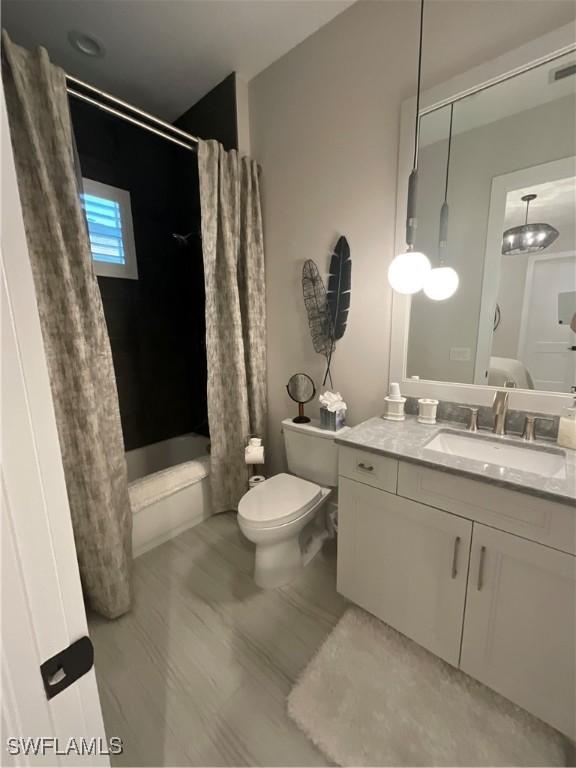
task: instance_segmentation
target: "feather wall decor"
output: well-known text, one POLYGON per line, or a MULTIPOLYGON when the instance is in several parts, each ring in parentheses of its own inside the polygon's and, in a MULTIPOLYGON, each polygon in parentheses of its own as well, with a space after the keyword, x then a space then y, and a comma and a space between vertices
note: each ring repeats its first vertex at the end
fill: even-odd
POLYGON ((328 358, 327 369, 323 385, 329 375, 331 381, 330 364, 336 341, 342 338, 346 329, 351 297, 351 271, 352 265, 349 245, 345 237, 341 236, 338 240, 331 258, 327 294, 327 300, 332 330, 332 348, 328 358))
POLYGON ((325 357, 328 364, 333 347, 331 322, 325 286, 316 264, 313 260, 309 259, 304 263, 302 275, 302 284, 304 301, 312 340, 315 351, 325 357))
POLYGON ((314 349, 326 358, 326 371, 322 385, 328 380, 333 387, 330 365, 337 341, 343 337, 346 329, 351 296, 351 269, 352 265, 349 245, 345 237, 341 236, 338 240, 331 257, 327 291, 317 266, 313 260, 307 260, 303 268, 302 281, 304 298, 314 349))

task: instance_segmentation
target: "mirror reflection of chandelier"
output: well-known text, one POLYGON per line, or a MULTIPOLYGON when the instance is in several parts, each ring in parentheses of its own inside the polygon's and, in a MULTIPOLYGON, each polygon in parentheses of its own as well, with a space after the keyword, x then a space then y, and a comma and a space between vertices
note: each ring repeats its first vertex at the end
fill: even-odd
POLYGON ((510 228, 503 233, 502 254, 505 255, 528 254, 541 251, 550 246, 557 238, 559 234, 558 230, 546 223, 528 223, 529 204, 538 197, 535 193, 522 196, 521 200, 526 203, 526 213, 525 224, 510 228))

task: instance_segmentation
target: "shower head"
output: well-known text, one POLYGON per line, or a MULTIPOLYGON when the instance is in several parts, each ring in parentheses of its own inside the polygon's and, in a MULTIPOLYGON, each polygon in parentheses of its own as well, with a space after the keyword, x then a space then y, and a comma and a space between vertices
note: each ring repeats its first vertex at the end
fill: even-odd
POLYGON ((196 236, 200 240, 202 240, 202 235, 201 226, 198 226, 197 229, 192 231, 185 235, 182 235, 177 233, 173 233, 172 236, 177 241, 180 246, 185 247, 190 243, 190 239, 196 236))
POLYGON ((172 233, 172 237, 176 240, 179 245, 184 247, 188 244, 189 238, 194 234, 191 232, 186 235, 182 235, 177 233, 172 233))

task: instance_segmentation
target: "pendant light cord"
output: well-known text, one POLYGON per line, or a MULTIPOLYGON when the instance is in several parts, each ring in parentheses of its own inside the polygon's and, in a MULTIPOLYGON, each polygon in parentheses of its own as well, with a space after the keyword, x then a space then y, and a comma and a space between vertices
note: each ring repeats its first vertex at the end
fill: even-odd
POLYGON ((525 226, 528 224, 529 207, 531 200, 527 200, 526 203, 526 207, 525 226))
POLYGON ((449 131, 448 144, 447 155, 446 170, 445 187, 444 202, 447 202, 447 198, 449 178, 449 174, 451 155, 452 136, 453 126, 453 117, 454 103, 451 104, 450 115, 449 131))
POLYGON ((414 150, 413 165, 408 182, 407 210, 406 219, 406 242, 408 251, 413 250, 415 238, 415 231, 417 226, 416 211, 417 183, 418 172, 417 170, 419 135, 419 117, 421 82, 423 29, 424 0, 420 0, 420 19, 419 42, 418 63, 417 86, 416 108, 414 138, 414 150))
POLYGON ((421 86, 422 55, 423 43, 423 28, 424 6, 424 0, 421 0, 420 5, 420 19, 419 42, 418 67, 417 82, 416 113, 415 135, 414 146, 413 169, 417 169, 418 149, 420 124, 419 119, 420 98, 421 86))

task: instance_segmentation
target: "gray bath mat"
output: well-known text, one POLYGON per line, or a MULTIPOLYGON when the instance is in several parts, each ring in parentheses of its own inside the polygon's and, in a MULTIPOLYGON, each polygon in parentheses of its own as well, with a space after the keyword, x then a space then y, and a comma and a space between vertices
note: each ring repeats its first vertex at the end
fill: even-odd
POLYGON ((556 731, 358 608, 349 608, 296 683, 288 698, 288 714, 327 757, 341 766, 562 766, 567 764, 567 741, 556 731))

